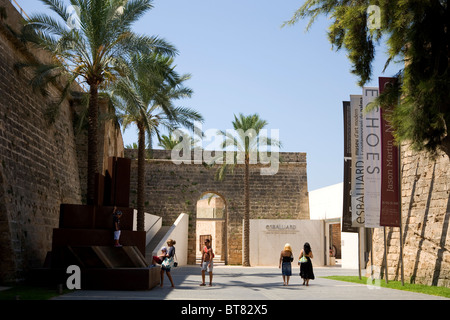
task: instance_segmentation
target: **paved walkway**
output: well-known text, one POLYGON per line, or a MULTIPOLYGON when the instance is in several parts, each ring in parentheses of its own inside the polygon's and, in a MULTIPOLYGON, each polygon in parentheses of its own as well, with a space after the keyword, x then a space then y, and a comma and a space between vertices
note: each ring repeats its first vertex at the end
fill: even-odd
POLYGON ((343 269, 336 267, 318 267, 314 269, 316 279, 311 281, 308 287, 302 285, 302 279, 298 276, 299 268, 293 266, 293 275, 288 286, 283 286, 281 271, 275 267, 248 267, 226 266, 214 266, 213 287, 200 287, 201 273, 199 266, 184 266, 173 269, 172 274, 176 288, 172 288, 166 275, 163 288, 157 287, 148 291, 110 291, 76 290, 74 292, 57 297, 55 300, 339 300, 438 300, 446 298, 410 292, 325 279, 320 277, 332 275, 358 275, 358 271, 343 269))

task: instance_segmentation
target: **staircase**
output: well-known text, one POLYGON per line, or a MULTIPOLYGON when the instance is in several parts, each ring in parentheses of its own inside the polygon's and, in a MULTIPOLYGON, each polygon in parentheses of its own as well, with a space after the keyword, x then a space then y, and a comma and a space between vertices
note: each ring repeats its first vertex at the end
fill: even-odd
MULTIPOLYGON (((221 266, 225 265, 225 261, 222 257, 221 255, 215 255, 213 262, 214 266, 218 266, 223 265, 221 266)), ((201 261, 201 256, 196 256, 196 264, 199 265, 200 265, 201 261)))

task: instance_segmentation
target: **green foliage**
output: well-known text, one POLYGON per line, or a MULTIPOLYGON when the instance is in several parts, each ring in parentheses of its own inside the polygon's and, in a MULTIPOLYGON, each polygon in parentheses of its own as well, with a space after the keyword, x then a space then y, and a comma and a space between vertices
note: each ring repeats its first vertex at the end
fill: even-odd
POLYGON ((127 149, 138 149, 138 144, 135 142, 131 143, 133 144, 129 144, 124 147, 127 149))
POLYGON ((439 148, 450 155, 450 137, 448 130, 450 123, 450 74, 449 70, 450 52, 450 38, 448 34, 450 19, 447 1, 441 0, 422 1, 410 0, 390 0, 364 1, 350 0, 343 1, 331 0, 307 0, 284 25, 292 25, 301 19, 309 17, 308 29, 318 15, 328 15, 332 21, 328 31, 328 39, 337 50, 344 48, 348 51, 348 57, 352 64, 352 72, 357 75, 361 86, 372 79, 372 64, 374 59, 376 46, 382 38, 386 40, 388 57, 386 67, 393 61, 404 62, 404 67, 395 77, 397 83, 383 94, 378 101, 384 109, 395 105, 391 118, 395 131, 395 136, 398 142, 406 141, 412 143, 412 147, 417 150, 426 150, 434 155, 439 148), (372 28, 366 22, 373 17, 367 13, 369 5, 376 5, 380 10, 379 28, 372 28))
POLYGON ((166 41, 153 36, 138 35, 131 31, 131 25, 136 21, 147 11, 152 8, 150 0, 135 1, 117 0, 95 0, 89 1, 75 0, 71 1, 72 6, 79 9, 72 12, 63 0, 40 0, 55 13, 56 17, 44 14, 34 14, 26 21, 21 34, 21 40, 50 52, 54 58, 48 63, 35 62, 18 64, 18 68, 30 68, 34 73, 31 83, 35 90, 39 90, 45 95, 49 84, 64 84, 62 96, 57 102, 56 106, 52 106, 48 114, 53 117, 59 105, 70 92, 72 85, 75 81, 97 87, 102 88, 128 73, 126 62, 130 55, 139 52, 146 54, 157 52, 169 55, 176 55, 176 49, 166 41))
POLYGON ((223 180, 228 172, 229 171, 233 172, 235 165, 239 163, 248 162, 252 154, 256 156, 260 147, 271 146, 281 147, 281 142, 275 139, 271 139, 264 136, 260 136, 260 131, 268 125, 267 121, 261 119, 258 114, 248 115, 239 114, 239 118, 234 114, 234 120, 232 123, 235 135, 228 131, 218 131, 218 134, 224 137, 224 140, 221 146, 226 152, 221 156, 215 158, 213 164, 219 161, 223 161, 223 164, 217 169, 215 178, 218 180, 223 180), (226 163, 227 152, 233 152, 233 163, 226 163), (240 157, 245 157, 245 159, 241 159, 240 157))
POLYGON ((150 55, 135 55, 131 57, 128 67, 131 72, 127 77, 120 78, 110 88, 110 97, 116 113, 125 130, 132 123, 145 130, 149 139, 154 135, 161 141, 160 129, 165 128, 172 131, 182 126, 192 129, 194 121, 203 121, 203 117, 195 110, 188 108, 175 106, 174 101, 191 97, 194 91, 183 84, 190 79, 190 74, 179 75, 175 70, 172 58, 158 54, 150 55))
MULTIPOLYGON (((41 287, 25 285, 16 285, 4 290, 0 291, 0 300, 47 300, 60 295, 56 287, 54 288, 41 287)), ((63 289, 63 294, 69 293, 71 291, 68 289, 63 289)))

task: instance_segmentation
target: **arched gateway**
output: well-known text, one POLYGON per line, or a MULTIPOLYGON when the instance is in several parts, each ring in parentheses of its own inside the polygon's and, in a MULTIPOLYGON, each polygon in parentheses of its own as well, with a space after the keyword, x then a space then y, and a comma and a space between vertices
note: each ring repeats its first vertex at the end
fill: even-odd
MULTIPOLYGON (((244 204, 244 174, 243 165, 236 165, 233 173, 229 173, 224 181, 215 181, 216 166, 211 168, 201 163, 175 164, 171 159, 171 151, 165 150, 153 150, 153 159, 146 161, 146 170, 145 211, 149 213, 163 217, 163 225, 171 225, 181 213, 189 213, 188 264, 195 264, 198 247, 196 238, 197 218, 197 201, 208 192, 213 192, 223 198, 226 202, 226 224, 223 259, 228 264, 242 264, 242 235, 244 204)), ((309 219, 309 211, 307 181, 306 153, 280 153, 280 163, 277 173, 272 175, 261 175, 262 164, 250 165, 250 219, 309 219)), ((136 205, 137 178, 137 161, 133 160, 131 164, 130 206, 136 205)), ((136 160, 137 150, 126 150, 125 156, 136 160)))

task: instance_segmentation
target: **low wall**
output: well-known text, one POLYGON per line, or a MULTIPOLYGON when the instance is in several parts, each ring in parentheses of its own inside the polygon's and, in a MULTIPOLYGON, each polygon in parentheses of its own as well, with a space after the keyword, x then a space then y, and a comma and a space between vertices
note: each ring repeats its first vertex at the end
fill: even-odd
MULTIPOLYGON (((188 237, 189 215, 182 212, 156 247, 157 248, 167 247, 166 243, 168 239, 172 239, 176 241, 175 247, 176 249, 176 257, 175 261, 177 261, 179 265, 186 265, 188 260, 188 237)), ((161 251, 157 251, 157 255, 161 255, 161 251)), ((155 251, 152 255, 156 255, 155 251)))
MULTIPOLYGON (((150 242, 153 237, 154 237, 161 227, 162 225, 162 218, 158 216, 146 213, 145 214, 145 220, 144 229, 146 232, 146 247, 150 242)), ((136 231, 137 229, 137 211, 135 208, 134 210, 133 230, 136 231)))
POLYGON ((314 257, 312 260, 314 266, 324 266, 324 222, 321 220, 273 219, 255 219, 250 221, 250 264, 253 266, 278 266, 280 254, 284 247, 285 243, 290 243, 293 250, 294 258, 293 266, 297 266, 297 260, 305 242, 309 242, 311 246, 314 257))

